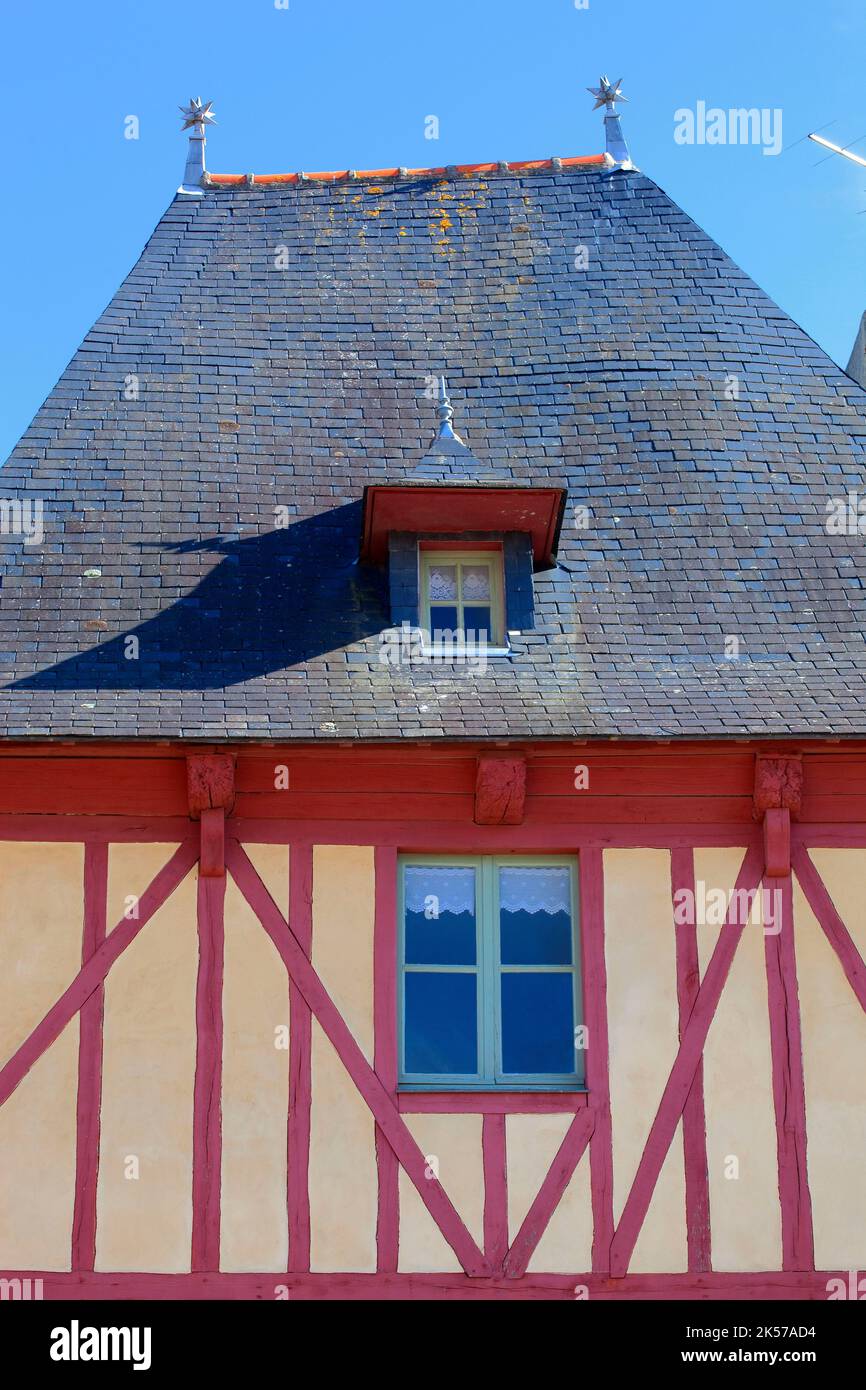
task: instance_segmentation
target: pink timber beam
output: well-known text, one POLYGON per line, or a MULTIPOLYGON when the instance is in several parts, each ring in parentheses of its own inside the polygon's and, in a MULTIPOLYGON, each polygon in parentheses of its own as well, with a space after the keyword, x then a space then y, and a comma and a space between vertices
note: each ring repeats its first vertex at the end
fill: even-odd
MULTIPOLYGON (((100 983, 81 1007, 80 1018, 77 1117, 76 1177, 72 1238, 72 1270, 94 1271, 96 1249, 96 1205, 99 1154, 102 1077, 104 986, 100 983)), ((91 842, 84 846, 84 927, 81 965, 85 965, 105 941, 106 929, 108 868, 108 845, 104 842, 91 842)))
POLYGON ((482 1153, 484 1184, 484 1211, 483 1218, 485 1254, 493 1274, 497 1276, 501 1274, 508 1251, 508 1206, 506 1132, 506 1115, 489 1113, 482 1116, 482 1153))
POLYGON ((224 961, 225 820, 234 803, 234 757, 228 754, 196 754, 187 756, 187 783, 190 816, 200 820, 200 849, 197 907, 199 955, 196 995, 197 1042, 193 1118, 193 1170, 192 1181, 193 1217, 191 1265, 194 1274, 219 1270, 222 1117, 221 1112, 223 1032, 222 1001, 224 961))
MULTIPOLYGON (((694 1077, 683 1111, 683 1133, 686 1203, 688 1264, 691 1272, 707 1272, 711 1267, 711 1237, 703 1075, 703 1059, 699 1058, 694 1077)), ((675 929, 680 1042, 681 1042, 699 992, 700 977, 695 916, 693 911, 688 920, 676 922, 675 929)), ((694 851, 688 848, 674 848, 671 853, 671 878, 672 896, 675 903, 679 892, 689 893, 688 902, 695 903, 694 851)))
POLYGON ((614 1280, 593 1273, 531 1274, 522 1279, 470 1278, 460 1272, 431 1274, 285 1273, 158 1274, 135 1272, 84 1272, 2 1269, 0 1279, 43 1282, 45 1301, 252 1301, 273 1302, 278 1290, 286 1290, 292 1302, 311 1301, 443 1300, 448 1301, 561 1301, 575 1304, 575 1284, 585 1285, 591 1302, 606 1301, 826 1301, 832 1285, 835 1298, 862 1299, 862 1277, 856 1271, 830 1270, 793 1274, 774 1271, 739 1273, 675 1274, 637 1274, 614 1280))
POLYGON ((602 849, 588 848, 579 852, 579 870, 583 964, 584 1017, 588 1041, 585 1060, 589 1105, 595 1116, 590 1142, 591 1194, 593 1217, 592 1268, 596 1274, 607 1274, 610 1269, 610 1252, 614 1229, 612 1131, 609 1086, 609 1050, 607 1016, 604 926, 604 890, 602 849))
POLYGON ((662 1167, 691 1089, 710 1026, 730 969, 734 954, 746 925, 746 915, 739 910, 741 892, 754 892, 761 880, 761 851, 753 846, 747 852, 737 880, 730 910, 722 928, 682 1038, 613 1240, 611 1251, 611 1274, 618 1278, 625 1275, 662 1167), (744 920, 736 921, 737 914, 744 920))
MULTIPOLYGON (((375 850, 374 977, 374 1068, 381 1083, 396 1104, 398 1073, 397 1039, 396 1035, 397 1001, 396 963, 397 959, 397 851, 391 846, 378 846, 375 850)), ((376 1125, 376 1141, 378 1188, 377 1237, 377 1270, 381 1273, 397 1272, 399 1241, 399 1164, 395 1153, 381 1127, 376 1125)))
POLYGON ((304 952, 240 845, 232 840, 227 845, 226 860, 232 876, 279 952, 290 975, 328 1038, 445 1239, 454 1251, 467 1274, 482 1278, 488 1271, 486 1261, 438 1180, 426 1176, 426 1160, 395 1106, 394 1101, 368 1062, 304 952))
POLYGON ((193 1273, 219 1271, 222 1115, 221 1111, 223 1030, 222 1001, 224 958, 224 919, 225 877, 206 877, 200 872, 197 888, 197 907, 199 954, 196 994, 196 1021, 197 1035, 193 1114, 193 1163, 192 1186, 193 1214, 191 1268, 193 1273))
MULTIPOLYGON (((310 1272, 311 1233, 309 1189, 309 1162, 311 1127, 312 1063, 312 1015, 304 997, 290 975, 289 982, 290 1037, 289 1062, 289 1102, 287 1132, 287 1206, 289 1253, 289 1270, 298 1273, 310 1272)), ((292 845, 289 852, 289 921, 293 935, 308 959, 312 948, 312 903, 313 853, 311 845, 292 845)))
POLYGON ((785 1271, 813 1270, 814 1266, 812 1215, 806 1160, 806 1112, 795 950, 791 874, 779 881, 765 879, 765 890, 781 894, 781 914, 774 913, 773 931, 765 931, 765 955, 767 975, 773 1089, 777 1138, 778 1184, 782 1219, 783 1267, 785 1271))
POLYGON ((763 821, 765 901, 780 904, 764 922, 773 1090, 777 1137, 778 1182, 782 1218, 783 1268, 792 1272, 814 1268, 812 1218, 806 1159, 806 1114, 792 900, 791 818, 800 815, 803 792, 803 764, 800 755, 756 756, 753 815, 763 821))

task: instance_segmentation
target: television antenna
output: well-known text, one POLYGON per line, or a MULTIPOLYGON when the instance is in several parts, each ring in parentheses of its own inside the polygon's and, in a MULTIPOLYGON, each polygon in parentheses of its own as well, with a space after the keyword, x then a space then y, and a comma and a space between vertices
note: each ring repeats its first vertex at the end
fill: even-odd
POLYGON ((862 166, 866 166, 866 159, 853 153, 849 149, 833 143, 818 134, 810 133, 808 138, 835 153, 839 154, 848 159, 862 166))

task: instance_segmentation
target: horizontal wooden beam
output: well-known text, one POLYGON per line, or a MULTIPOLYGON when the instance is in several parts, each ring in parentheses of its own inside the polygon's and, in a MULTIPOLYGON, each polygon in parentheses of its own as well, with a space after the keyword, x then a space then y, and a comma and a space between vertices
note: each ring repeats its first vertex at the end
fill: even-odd
MULTIPOLYGON (((336 820, 345 819, 473 822, 478 757, 526 761, 525 819, 528 825, 627 823, 745 824, 752 816, 756 762, 765 770, 760 787, 761 802, 795 796, 791 779, 777 786, 770 775, 777 768, 803 767, 801 820, 825 823, 866 823, 866 749, 861 742, 799 744, 797 751, 777 758, 760 741, 691 743, 501 740, 388 744, 337 742, 265 746, 236 743, 216 747, 174 743, 109 744, 96 741, 0 745, 0 813, 13 816, 33 814, 164 817, 188 816, 187 758, 206 768, 235 763, 236 816, 248 819, 336 820), (576 769, 586 767, 589 776, 576 777, 576 769)), ((222 804, 209 795, 198 809, 222 804)))
POLYGON ((46 1300, 265 1301, 287 1298, 292 1301, 342 1300, 512 1300, 574 1301, 580 1290, 589 1301, 675 1300, 726 1301, 827 1301, 829 1291, 840 1282, 847 1289, 851 1272, 828 1270, 790 1274, 775 1272, 720 1274, 633 1274, 617 1280, 587 1272, 528 1275, 520 1279, 470 1278, 460 1273, 442 1274, 263 1273, 219 1274, 76 1273, 34 1270, 0 1270, 0 1280, 41 1281, 40 1294, 46 1300))

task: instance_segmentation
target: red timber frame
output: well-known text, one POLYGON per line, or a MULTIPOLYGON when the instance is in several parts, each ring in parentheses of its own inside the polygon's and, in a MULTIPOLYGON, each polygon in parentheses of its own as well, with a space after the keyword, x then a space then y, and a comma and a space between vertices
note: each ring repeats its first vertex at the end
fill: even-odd
POLYGON ((138 745, 7 746, 0 758, 0 839, 84 843, 84 933, 80 973, 0 1070, 0 1106, 77 1012, 81 1013, 76 1177, 70 1272, 3 1270, 3 1278, 41 1278, 47 1298, 571 1298, 638 1299, 827 1298, 827 1282, 846 1273, 815 1269, 806 1152, 806 1117, 792 907, 794 873, 861 1006, 866 1010, 866 967, 808 853, 812 846, 866 847, 866 744, 839 749, 816 743, 783 752, 747 745, 531 745, 502 752, 508 786, 521 785, 518 808, 510 791, 498 825, 489 796, 479 803, 479 759, 494 755, 492 747, 238 748, 233 753, 138 745), (782 887, 782 930, 765 938, 782 1235, 782 1270, 761 1275, 713 1271, 702 1074, 703 1047, 745 925, 728 920, 700 979, 694 923, 676 929, 679 1046, 622 1211, 614 1221, 612 1136, 608 1073, 603 850, 614 846, 670 849, 672 894, 693 885, 695 848, 746 846, 737 888, 782 887), (470 853, 574 852, 579 858, 585 1019, 588 1026, 587 1090, 579 1093, 399 1093, 397 1087, 396 984, 397 855, 400 851, 470 853), (94 1271, 104 982, 113 964, 185 877, 198 866, 197 1050, 193 1106, 193 1224, 189 1275, 102 1273, 94 1271), (223 927, 226 874, 231 876, 286 964, 290 1009, 287 1219, 290 1256, 286 1273, 226 1274, 219 1272, 223 927), (377 1273, 312 1273, 308 1178, 311 1106, 311 1019, 317 1019, 375 1119, 378 1176, 377 1273), (374 1057, 367 1060, 311 963, 313 845, 372 844, 375 856, 374 1057), (479 1248, 439 1180, 432 1176, 403 1116, 431 1112, 481 1114, 484 1186, 483 1248, 479 1248), (632 1274, 629 1263, 679 1120, 683 1119, 688 1273, 632 1274), (506 1116, 521 1113, 571 1115, 564 1138, 518 1232, 508 1239, 506 1116), (593 1222, 592 1268, 567 1274, 527 1274, 528 1264, 579 1162, 588 1148, 593 1222), (402 1166, 461 1265, 461 1274, 400 1275, 398 1176, 402 1166), (140 898, 139 917, 106 930, 108 852, 111 843, 171 841, 179 845, 140 898), (243 846, 284 843, 291 864, 288 918, 274 902, 243 846), (288 790, 274 791, 274 768, 288 768, 288 790), (575 790, 578 765, 591 770, 587 790, 575 790), (513 778, 515 758, 525 760, 526 777, 513 778))

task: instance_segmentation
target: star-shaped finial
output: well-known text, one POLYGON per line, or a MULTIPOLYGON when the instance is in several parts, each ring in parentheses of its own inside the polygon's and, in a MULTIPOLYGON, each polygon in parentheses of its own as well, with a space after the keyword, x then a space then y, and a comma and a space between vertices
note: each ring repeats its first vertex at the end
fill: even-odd
POLYGON ((189 106, 179 108, 185 119, 181 130, 197 125, 204 127, 207 123, 215 122, 215 117, 212 111, 212 101, 203 104, 200 97, 190 99, 189 106))
POLYGON ((615 103, 628 101, 620 92, 623 79, 617 79, 616 83, 611 83, 607 76, 601 76, 600 85, 597 89, 587 89, 596 99, 593 111, 603 106, 609 109, 612 114, 615 110, 615 103))

